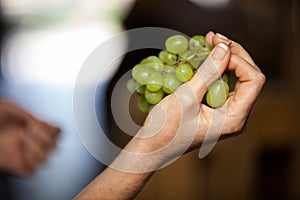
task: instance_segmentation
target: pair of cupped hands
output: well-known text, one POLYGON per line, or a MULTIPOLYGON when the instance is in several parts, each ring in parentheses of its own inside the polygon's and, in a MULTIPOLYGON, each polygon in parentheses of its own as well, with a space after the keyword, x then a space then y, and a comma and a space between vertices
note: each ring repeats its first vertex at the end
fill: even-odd
POLYGON ((50 150, 56 145, 56 140, 59 132, 59 128, 53 126, 34 117, 11 101, 2 99, 0 101, 0 172, 20 176, 28 176, 34 172, 38 165, 46 161, 50 150))

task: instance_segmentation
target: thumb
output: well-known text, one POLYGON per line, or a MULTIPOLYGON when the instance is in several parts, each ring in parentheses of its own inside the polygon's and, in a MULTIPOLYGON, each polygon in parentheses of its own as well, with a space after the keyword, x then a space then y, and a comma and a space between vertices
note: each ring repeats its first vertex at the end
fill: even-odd
POLYGON ((226 68, 229 62, 230 56, 230 52, 229 48, 226 44, 222 43, 218 43, 220 44, 216 45, 212 52, 199 68, 197 72, 193 77, 188 83, 197 97, 199 102, 201 102, 203 97, 205 94, 209 86, 213 83, 222 75, 226 68))

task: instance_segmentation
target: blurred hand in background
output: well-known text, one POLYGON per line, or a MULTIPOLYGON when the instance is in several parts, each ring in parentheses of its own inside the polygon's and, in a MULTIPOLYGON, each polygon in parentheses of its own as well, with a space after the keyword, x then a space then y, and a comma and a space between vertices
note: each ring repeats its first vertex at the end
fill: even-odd
POLYGON ((37 119, 27 112, 11 102, 4 100, 0 100, 0 171, 14 175, 24 176, 34 172, 38 165, 47 160, 47 154, 51 148, 55 147, 57 137, 59 132, 59 128, 50 125, 37 119))

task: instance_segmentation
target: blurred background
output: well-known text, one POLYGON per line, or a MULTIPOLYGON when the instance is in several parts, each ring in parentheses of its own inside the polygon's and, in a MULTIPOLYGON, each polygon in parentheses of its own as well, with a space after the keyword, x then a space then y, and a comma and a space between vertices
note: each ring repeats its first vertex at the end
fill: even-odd
MULTIPOLYGON (((250 116, 244 134, 219 142, 208 156, 200 160, 195 152, 187 154, 170 166, 159 171, 136 199, 241 199, 245 200, 260 199, 300 199, 300 144, 299 111, 300 83, 298 77, 300 73, 299 55, 300 49, 300 2, 296 0, 168 0, 161 1, 155 0, 113 0, 75 1, 1 0, 1 66, 3 80, 1 84, 2 95, 10 97, 37 115, 48 121, 58 124, 64 128, 58 148, 53 153, 50 162, 41 168, 31 179, 6 178, 10 191, 20 194, 13 198, 24 199, 44 199, 45 195, 52 199, 69 199, 88 183, 102 168, 85 150, 77 137, 72 118, 72 88, 81 64, 90 52, 109 37, 123 30, 148 26, 162 27, 176 30, 188 35, 203 34, 210 30, 221 33, 242 44, 248 51, 267 77, 267 83, 250 116), (22 195, 27 193, 27 198, 22 195)), ((112 89, 119 77, 148 55, 157 55, 158 49, 145 49, 127 53, 117 72, 113 77, 106 94, 109 101, 112 89)), ((116 125, 109 110, 106 116, 102 116, 107 120, 111 138, 122 147, 129 138, 116 125)), ((146 117, 138 113, 134 113, 141 122, 146 117)), ((104 100, 98 104, 108 104, 104 100)), ((125 45, 115 48, 126 48, 125 45)), ((132 42, 129 37, 128 44, 132 42)))

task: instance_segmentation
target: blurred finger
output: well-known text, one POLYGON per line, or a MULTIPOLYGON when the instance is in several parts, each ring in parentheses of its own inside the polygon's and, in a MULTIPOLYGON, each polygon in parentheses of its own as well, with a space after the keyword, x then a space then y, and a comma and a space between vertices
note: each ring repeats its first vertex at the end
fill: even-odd
POLYGON ((23 131, 22 128, 15 126, 7 126, 6 128, 2 129, 1 128, 0 137, 0 151, 1 155, 0 159, 2 160, 2 163, 0 163, 0 170, 3 171, 10 173, 14 175, 23 175, 27 174, 30 170, 27 167, 25 163, 24 156, 23 151, 24 153, 24 143, 22 139, 23 135, 23 131))
POLYGON ((33 160, 30 152, 28 151, 26 146, 28 145, 26 141, 26 137, 27 138, 25 131, 24 133, 24 129, 22 129, 21 132, 22 132, 21 136, 22 140, 21 152, 22 158, 22 175, 28 175, 34 172, 36 168, 36 164, 37 165, 33 160))
POLYGON ((9 117, 11 117, 24 123, 23 125, 25 125, 26 121, 31 120, 36 120, 31 114, 18 106, 10 101, 6 100, 2 100, 1 103, 2 109, 3 107, 3 112, 9 117))
POLYGON ((24 133, 24 152, 26 152, 29 157, 29 163, 33 163, 35 165, 46 160, 47 149, 43 146, 41 145, 39 141, 37 141, 28 131, 24 133))
POLYGON ((45 149, 49 149, 55 147, 56 143, 57 135, 58 137, 59 129, 56 127, 54 127, 43 122, 34 121, 30 121, 27 126, 28 131, 37 142, 45 149))

